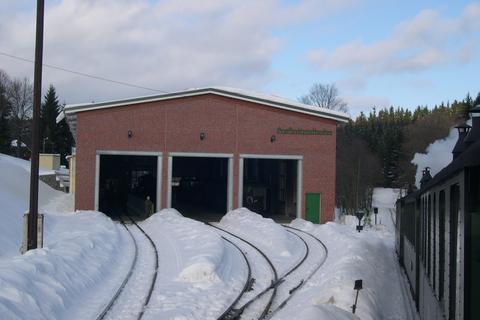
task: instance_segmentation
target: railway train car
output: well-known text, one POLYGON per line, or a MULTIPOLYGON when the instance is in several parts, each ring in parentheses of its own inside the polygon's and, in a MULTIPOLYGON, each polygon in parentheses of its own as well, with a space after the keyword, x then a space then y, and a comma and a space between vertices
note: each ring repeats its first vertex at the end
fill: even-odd
POLYGON ((432 178, 427 167, 424 171, 420 189, 410 193, 396 202, 396 249, 400 263, 404 267, 421 320, 439 319, 458 320, 462 319, 473 320, 480 319, 480 105, 471 110, 472 126, 458 125, 459 138, 453 150, 453 161, 432 178))

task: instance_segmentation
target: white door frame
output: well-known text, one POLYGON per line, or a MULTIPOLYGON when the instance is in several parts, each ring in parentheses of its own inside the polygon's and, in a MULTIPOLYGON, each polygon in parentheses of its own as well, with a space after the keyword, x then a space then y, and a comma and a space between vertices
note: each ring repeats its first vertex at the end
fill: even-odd
POLYGON ((109 150, 96 150, 95 178, 95 197, 94 208, 97 212, 99 208, 99 188, 100 166, 100 155, 113 155, 136 156, 157 156, 157 170, 156 193, 156 211, 160 210, 161 206, 162 172, 162 152, 135 151, 109 150))
POLYGON ((233 210, 233 177, 234 155, 229 153, 207 153, 185 152, 168 152, 168 167, 167 190, 167 208, 172 208, 172 185, 173 163, 173 157, 186 157, 209 158, 224 158, 228 159, 228 166, 227 189, 227 212, 233 210))
POLYGON ((302 194, 303 188, 303 155, 283 155, 261 154, 239 154, 239 172, 238 199, 238 208, 243 207, 243 185, 244 163, 244 159, 261 159, 284 160, 297 160, 297 189, 296 214, 297 218, 301 218, 302 216, 301 212, 303 196, 302 194))

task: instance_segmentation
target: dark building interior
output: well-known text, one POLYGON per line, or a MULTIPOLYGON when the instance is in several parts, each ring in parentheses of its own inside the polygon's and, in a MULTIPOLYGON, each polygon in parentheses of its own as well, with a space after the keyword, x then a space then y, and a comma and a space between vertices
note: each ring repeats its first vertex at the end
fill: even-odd
POLYGON ((244 166, 243 189, 243 206, 266 217, 281 221, 286 220, 288 221, 296 217, 296 196, 297 174, 297 160, 263 159, 244 159, 244 166))
POLYGON ((100 155, 100 162, 99 193, 99 210, 111 217, 117 219, 122 216, 126 215, 139 219, 146 218, 148 215, 146 211, 146 200, 148 196, 153 204, 153 210, 156 211, 155 205, 156 203, 157 157, 153 156, 111 155, 100 155))
POLYGON ((197 157, 173 157, 172 185, 172 207, 176 209, 185 216, 203 221, 218 221, 226 213, 227 209, 228 158, 197 157))

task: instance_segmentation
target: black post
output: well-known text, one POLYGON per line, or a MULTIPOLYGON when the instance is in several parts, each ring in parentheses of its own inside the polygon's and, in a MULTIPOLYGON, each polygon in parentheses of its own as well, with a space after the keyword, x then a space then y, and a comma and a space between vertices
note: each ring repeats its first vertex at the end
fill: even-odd
POLYGON ((377 220, 378 208, 376 207, 374 207, 375 222, 375 225, 377 225, 377 220))
POLYGON ((352 312, 354 315, 357 307, 357 306, 359 291, 363 289, 363 282, 360 278, 359 280, 355 280, 354 289, 355 290, 357 291, 354 305, 352 305, 352 312))
POLYGON ((31 162, 30 193, 30 201, 28 221, 28 233, 27 250, 33 249, 37 249, 37 230, 38 208, 39 158, 40 132, 39 124, 41 99, 42 70, 43 50, 43 35, 44 13, 44 0, 37 0, 36 34, 35 54, 34 77, 33 110, 32 137, 31 162))

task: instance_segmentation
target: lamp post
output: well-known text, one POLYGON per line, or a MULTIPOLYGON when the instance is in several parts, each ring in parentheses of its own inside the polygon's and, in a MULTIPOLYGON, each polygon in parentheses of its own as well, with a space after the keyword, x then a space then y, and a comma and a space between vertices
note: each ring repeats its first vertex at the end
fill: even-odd
POLYGON ((375 225, 377 225, 377 219, 378 211, 378 207, 374 207, 375 222, 375 225))

